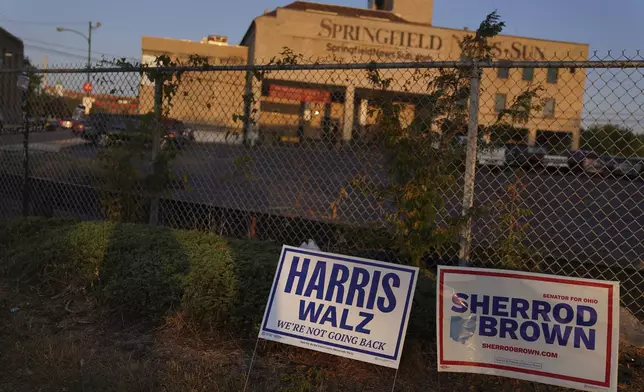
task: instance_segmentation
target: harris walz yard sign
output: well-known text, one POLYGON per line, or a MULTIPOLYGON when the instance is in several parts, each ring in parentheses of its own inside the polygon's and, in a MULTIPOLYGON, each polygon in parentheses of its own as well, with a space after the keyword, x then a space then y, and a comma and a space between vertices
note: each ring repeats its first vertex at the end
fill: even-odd
POLYGON ((284 246, 281 255, 260 330, 259 336, 265 339, 394 368, 398 367, 401 355, 418 273, 418 268, 292 247, 284 246))

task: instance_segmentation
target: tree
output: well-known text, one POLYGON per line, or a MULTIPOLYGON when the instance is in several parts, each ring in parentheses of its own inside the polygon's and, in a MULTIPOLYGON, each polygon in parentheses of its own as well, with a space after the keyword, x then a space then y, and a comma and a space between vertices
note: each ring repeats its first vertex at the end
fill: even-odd
POLYGON ((140 68, 140 76, 149 80, 160 89, 155 92, 155 110, 128 122, 128 129, 123 133, 107 134, 104 139, 105 149, 97 157, 100 185, 102 193, 101 202, 108 219, 114 221, 139 221, 145 214, 145 204, 150 203, 149 215, 158 214, 158 198, 161 193, 169 189, 174 179, 171 166, 179 151, 171 144, 161 149, 161 143, 167 136, 170 131, 168 122, 163 119, 169 119, 173 103, 173 99, 179 91, 182 81, 190 78, 183 69, 176 69, 182 66, 209 66, 207 59, 196 55, 190 56, 186 64, 178 59, 173 60, 167 55, 156 56, 154 66, 127 63, 125 59, 116 60, 112 62, 123 69, 140 68))
MULTIPOLYGON (((477 207, 469 211, 467 216, 455 216, 449 212, 448 199, 455 190, 462 173, 462 163, 465 152, 462 146, 453 141, 468 128, 469 112, 470 83, 473 78, 480 78, 479 70, 472 65, 467 65, 451 68, 416 70, 408 83, 427 86, 423 102, 427 109, 428 116, 407 126, 400 120, 402 105, 395 103, 388 93, 396 79, 384 76, 386 71, 382 72, 375 65, 367 70, 367 76, 374 89, 381 91, 370 114, 376 118, 376 139, 384 156, 384 167, 388 174, 388 182, 384 185, 365 176, 358 177, 352 185, 376 199, 385 214, 388 233, 403 257, 416 266, 421 266, 423 258, 430 253, 440 254, 453 249, 462 228, 472 216, 481 213, 477 207)), ((497 13, 488 14, 474 35, 465 36, 462 43, 462 58, 473 62, 492 60, 492 50, 489 39, 499 34, 505 25, 497 13)), ((498 124, 505 124, 506 118, 513 123, 525 123, 539 104, 537 87, 519 94, 509 108, 499 113, 498 124)))
POLYGON ((631 130, 622 126, 610 124, 603 125, 593 125, 582 132, 581 139, 581 148, 584 149, 592 150, 601 155, 632 157, 644 157, 644 138, 636 134, 631 130))

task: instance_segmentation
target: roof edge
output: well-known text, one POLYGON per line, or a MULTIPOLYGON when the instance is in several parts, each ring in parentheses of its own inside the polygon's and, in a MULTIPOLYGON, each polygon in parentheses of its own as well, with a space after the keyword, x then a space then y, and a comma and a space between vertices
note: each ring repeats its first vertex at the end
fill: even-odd
POLYGON ((8 31, 2 27, 0 25, 0 33, 2 33, 7 36, 11 39, 19 43, 24 46, 24 44, 22 40, 8 31))

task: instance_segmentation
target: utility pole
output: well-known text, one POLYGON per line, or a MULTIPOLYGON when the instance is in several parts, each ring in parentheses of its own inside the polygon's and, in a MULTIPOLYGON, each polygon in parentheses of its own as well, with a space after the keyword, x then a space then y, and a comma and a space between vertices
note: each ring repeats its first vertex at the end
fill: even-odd
POLYGON ((55 29, 59 32, 65 32, 65 31, 74 33, 83 37, 86 41, 88 46, 87 69, 87 83, 90 83, 91 71, 91 49, 92 31, 99 28, 102 24, 99 22, 94 23, 90 21, 88 24, 88 34, 86 35, 76 30, 63 27, 58 27, 55 29))
MULTIPOLYGON (((44 91, 47 86, 47 74, 46 72, 42 74, 41 83, 41 90, 44 91)), ((48 57, 46 54, 43 59, 43 69, 46 70, 48 69, 48 57)))
MULTIPOLYGON (((88 22, 88 40, 87 38, 88 44, 88 53, 87 66, 88 70, 87 75, 87 83, 90 83, 90 79, 91 59, 91 49, 92 29, 92 21, 88 22)), ((100 22, 98 25, 100 26, 100 22)))

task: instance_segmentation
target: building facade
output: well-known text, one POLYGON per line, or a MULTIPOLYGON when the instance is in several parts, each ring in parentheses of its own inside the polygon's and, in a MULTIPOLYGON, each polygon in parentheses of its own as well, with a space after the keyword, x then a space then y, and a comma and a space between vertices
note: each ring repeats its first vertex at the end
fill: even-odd
MULTIPOLYGON (((170 117, 180 119, 187 123, 199 125, 201 128, 226 129, 241 127, 232 118, 232 113, 242 113, 244 105, 244 92, 246 76, 245 72, 189 72, 183 75, 179 88, 170 111, 170 117)), ((211 35, 199 41, 194 41, 154 37, 142 37, 142 64, 154 65, 156 57, 167 54, 173 61, 177 60, 183 64, 188 64, 191 56, 198 56, 206 59, 210 65, 241 65, 246 64, 248 60, 246 47, 227 44, 227 37, 211 35)), ((140 90, 139 109, 141 113, 153 112, 154 98, 154 86, 150 81, 144 78, 140 90)))
MULTIPOLYGON (((20 124, 22 115, 21 102, 21 93, 17 87, 18 73, 10 73, 6 74, 0 74, 0 120, 4 122, 4 125, 13 124, 20 124)), ((0 69, 18 69, 23 67, 24 55, 24 47, 22 41, 0 26, 0 69)))
MULTIPOLYGON (((318 61, 322 63, 347 62, 408 62, 461 59, 461 41, 470 31, 432 26, 433 0, 370 0, 364 9, 298 1, 265 13, 253 20, 238 49, 250 64, 264 64, 288 51, 299 56, 299 61, 318 61)), ((260 79, 247 74, 244 90, 235 95, 258 97, 243 108, 232 108, 241 101, 227 102, 229 113, 245 113, 254 119, 247 124, 249 135, 261 136, 265 139, 289 137, 319 139, 332 135, 345 142, 361 138, 374 120, 369 109, 375 97, 382 93, 371 82, 365 70, 339 71, 271 72, 260 79)), ((498 112, 506 107, 521 93, 532 87, 541 86, 540 98, 544 103, 543 111, 534 115, 526 124, 514 124, 525 130, 525 142, 547 144, 563 143, 577 149, 579 145, 585 78, 584 71, 535 69, 486 69, 482 78, 479 121, 483 125, 493 125, 497 120, 498 112)), ((536 60, 587 60, 588 46, 583 44, 509 36, 497 36, 491 42, 495 60, 527 61, 536 60)), ((403 121, 409 123, 422 116, 428 92, 425 84, 414 81, 413 70, 400 70, 383 71, 383 77, 391 77, 394 81, 387 92, 404 106, 403 121)), ((144 38, 143 55, 151 53, 149 41, 144 38)), ((180 44, 182 53, 190 53, 193 49, 186 43, 180 44)), ((229 94, 229 90, 219 90, 221 94, 229 94)), ((235 86, 242 85, 237 78, 235 86)), ((222 85, 212 88, 230 88, 222 85)))

